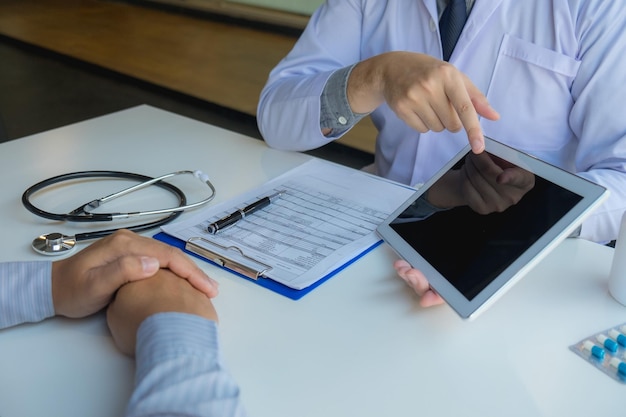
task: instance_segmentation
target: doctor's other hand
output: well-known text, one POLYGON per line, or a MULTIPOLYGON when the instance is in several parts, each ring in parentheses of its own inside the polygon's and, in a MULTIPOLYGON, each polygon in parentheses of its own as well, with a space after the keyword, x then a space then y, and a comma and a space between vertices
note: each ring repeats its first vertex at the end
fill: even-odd
POLYGON ((450 171, 438 180, 428 191, 427 199, 432 205, 442 208, 449 208, 466 205, 479 214, 487 214, 495 212, 502 212, 519 202, 535 185, 535 178, 534 174, 486 152, 478 154, 469 153, 460 169, 450 171))
POLYGON ((409 126, 420 132, 448 130, 454 132, 465 130, 473 152, 480 153, 484 148, 483 132, 478 117, 482 116, 490 120, 499 120, 499 115, 489 104, 487 99, 468 77, 451 64, 424 54, 400 51, 394 51, 381 54, 360 62, 353 69, 348 80, 347 93, 349 103, 354 113, 368 113, 374 110, 384 102, 409 126))
POLYGON ((427 279, 421 271, 411 267, 409 263, 404 260, 400 259, 394 262, 394 268, 399 277, 407 283, 416 293, 420 298, 420 305, 423 307, 428 307, 443 304, 444 300, 433 290, 431 289, 427 279))
POLYGON ((134 357, 137 332, 141 323, 150 316, 158 313, 175 312, 195 315, 217 322, 218 317, 211 300, 207 295, 194 288, 187 280, 181 279, 168 269, 160 269, 154 277, 129 283, 120 288, 107 310, 107 322, 115 343, 124 354, 134 357))
POLYGON ((151 238, 143 237, 127 230, 121 230, 96 242, 71 257, 52 263, 52 295, 55 314, 73 318, 85 317, 106 307, 117 290, 123 285, 127 283, 148 278, 154 275, 162 268, 169 269, 209 297, 215 297, 218 292, 217 282, 208 277, 195 263, 180 250, 151 238))

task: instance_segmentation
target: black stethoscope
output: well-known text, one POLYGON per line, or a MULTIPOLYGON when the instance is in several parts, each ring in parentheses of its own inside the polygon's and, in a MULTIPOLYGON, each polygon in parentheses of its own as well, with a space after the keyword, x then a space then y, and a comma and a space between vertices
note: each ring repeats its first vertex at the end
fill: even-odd
MULTIPOLYGON (((170 222, 181 215, 183 211, 204 205, 213 199, 216 191, 207 175, 199 171, 177 171, 154 178, 139 174, 115 171, 82 171, 55 176, 42 181, 28 188, 22 195, 22 203, 27 210, 41 217, 52 220, 76 222, 105 222, 139 217, 165 215, 161 219, 123 228, 137 232, 143 231, 158 227, 170 222), (33 194, 53 185, 73 180, 90 178, 112 178, 138 181, 138 184, 101 198, 90 201, 67 213, 52 213, 36 207, 31 201, 33 194), (162 209, 121 213, 95 213, 93 210, 115 199, 146 187, 154 185, 166 190, 175 195, 178 201, 178 206, 162 209), (202 181, 209 187, 211 192, 209 196, 198 202, 188 204, 184 192, 177 187, 163 180, 176 176, 190 174, 202 181)), ((37 252, 44 255, 59 255, 73 249, 77 242, 105 237, 120 229, 111 229, 80 233, 70 237, 60 233, 50 233, 39 236, 33 240, 32 247, 37 252)))

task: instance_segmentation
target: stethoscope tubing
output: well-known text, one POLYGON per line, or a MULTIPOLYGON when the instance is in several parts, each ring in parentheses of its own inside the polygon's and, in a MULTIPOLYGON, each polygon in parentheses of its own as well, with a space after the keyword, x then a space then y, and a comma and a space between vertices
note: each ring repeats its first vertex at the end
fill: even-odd
MULTIPOLYGON (((39 182, 28 188, 22 195, 22 203, 27 210, 36 215, 43 218, 59 221, 80 222, 98 222, 111 221, 117 218, 138 216, 145 212, 135 213, 94 213, 85 211, 84 208, 93 202, 84 204, 68 213, 54 213, 46 211, 35 206, 31 201, 32 195, 46 188, 63 182, 93 178, 113 178, 140 181, 141 185, 148 182, 169 191, 177 197, 179 206, 184 206, 186 202, 185 194, 177 187, 169 183, 160 181, 154 178, 140 174, 117 171, 84 171, 68 173, 55 176, 39 182)), ((137 185, 116 193, 119 197, 124 194, 128 194, 130 189, 137 190, 137 185)), ((99 200, 108 199, 109 202, 113 194, 99 200)), ((176 213, 181 211, 177 208, 176 213)), ((172 213, 170 209, 167 213, 172 213)), ((156 214, 165 214, 163 213, 153 213, 156 214)))
MULTIPOLYGON (((140 174, 117 171, 109 171, 94 170, 74 172, 58 175, 39 182, 28 188, 22 195, 22 202, 25 208, 32 213, 43 218, 57 221, 80 222, 103 222, 137 217, 162 215, 166 216, 153 221, 123 228, 137 232, 144 231, 159 227, 174 220, 186 210, 206 204, 215 197, 215 189, 207 175, 199 171, 177 171, 154 178, 140 174), (129 179, 140 183, 104 197, 94 200, 82 205, 68 213, 52 213, 35 206, 31 201, 32 195, 48 187, 67 181, 88 179, 89 178, 106 178, 129 179), (114 199, 146 187, 154 185, 164 189, 175 195, 178 201, 178 206, 156 210, 122 213, 94 213, 90 211, 114 199), (208 185, 212 193, 203 200, 188 205, 184 192, 177 187, 162 180, 181 174, 192 174, 208 185)), ((120 228, 118 228, 80 233, 68 238, 78 241, 96 239, 110 235, 120 228)))

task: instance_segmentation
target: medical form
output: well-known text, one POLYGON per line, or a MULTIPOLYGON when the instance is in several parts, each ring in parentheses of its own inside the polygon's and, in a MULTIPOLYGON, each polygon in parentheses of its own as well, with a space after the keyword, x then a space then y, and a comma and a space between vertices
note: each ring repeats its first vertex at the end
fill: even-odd
POLYGON ((415 189, 368 173, 318 159, 312 159, 255 189, 226 202, 206 208, 188 220, 168 225, 162 228, 165 233, 204 249, 221 259, 228 258, 241 265, 247 265, 254 270, 261 279, 268 278, 294 289, 303 289, 349 261, 380 241, 375 231, 377 226, 414 193, 415 189), (281 196, 266 207, 257 211, 216 234, 209 233, 207 227, 213 222, 261 198, 274 194, 280 190, 281 196))

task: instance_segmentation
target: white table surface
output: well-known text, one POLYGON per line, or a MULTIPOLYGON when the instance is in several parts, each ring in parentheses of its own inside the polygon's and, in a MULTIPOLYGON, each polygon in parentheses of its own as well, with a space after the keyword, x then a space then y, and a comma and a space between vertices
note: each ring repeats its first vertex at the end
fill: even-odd
MULTIPOLYGON (((626 322, 626 308, 612 299, 607 290, 607 279, 614 250, 590 242, 568 239, 489 309, 472 322, 463 321, 447 306, 421 309, 411 291, 395 275, 390 263, 396 258, 385 244, 379 247, 298 301, 287 299, 204 262, 197 262, 220 283, 221 294, 215 301, 219 314, 224 359, 241 387, 246 408, 255 417, 412 416, 546 416, 563 417, 623 414, 626 403, 626 385, 616 382, 570 351, 569 346, 598 331, 626 322)), ((212 178, 218 190, 217 203, 260 184, 307 160, 307 155, 271 150, 262 142, 144 105, 128 110, 9 142, 0 145, 0 227, 6 237, 0 253, 0 261, 42 259, 29 248, 34 236, 55 230, 70 234, 85 230, 85 225, 59 224, 35 217, 21 206, 20 196, 27 187, 50 176, 81 170, 122 170, 154 176, 181 169, 202 170, 212 178)), ((132 390, 134 361, 118 353, 110 338, 102 314, 84 320, 53 319, 0 331, 0 417, 60 416, 67 417, 120 416, 132 390)), ((77 196, 58 193, 48 199, 61 207, 67 199, 72 208, 83 201, 77 196)))

